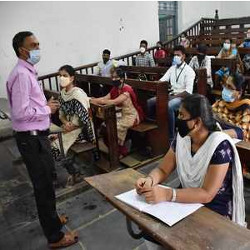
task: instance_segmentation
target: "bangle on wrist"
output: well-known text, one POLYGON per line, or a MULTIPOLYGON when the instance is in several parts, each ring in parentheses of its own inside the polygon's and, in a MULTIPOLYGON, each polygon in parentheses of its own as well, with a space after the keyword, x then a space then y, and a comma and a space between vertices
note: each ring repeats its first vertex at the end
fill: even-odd
POLYGON ((151 188, 153 185, 154 181, 152 176, 149 175, 145 178, 150 178, 151 180, 151 188))
POLYGON ((172 197, 171 202, 175 202, 176 200, 176 189, 172 188, 172 197))

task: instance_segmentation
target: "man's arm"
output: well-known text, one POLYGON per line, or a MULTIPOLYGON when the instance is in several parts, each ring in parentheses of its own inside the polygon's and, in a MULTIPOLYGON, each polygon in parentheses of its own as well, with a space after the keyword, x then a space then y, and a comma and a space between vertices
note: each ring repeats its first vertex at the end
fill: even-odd
POLYGON ((170 82, 170 77, 171 73, 173 70, 173 69, 171 66, 159 81, 165 81, 170 82))
POLYGON ((31 82, 29 78, 26 74, 21 73, 17 77, 12 87, 12 92, 11 96, 12 100, 12 112, 13 116, 16 120, 23 121, 41 121, 48 118, 48 114, 49 116, 51 114, 51 110, 49 106, 45 105, 44 107, 32 107, 30 101, 30 96, 31 82))
POLYGON ((193 69, 191 68, 190 67, 186 74, 184 78, 185 92, 190 93, 188 94, 192 94, 193 92, 193 88, 195 77, 195 73, 193 69))

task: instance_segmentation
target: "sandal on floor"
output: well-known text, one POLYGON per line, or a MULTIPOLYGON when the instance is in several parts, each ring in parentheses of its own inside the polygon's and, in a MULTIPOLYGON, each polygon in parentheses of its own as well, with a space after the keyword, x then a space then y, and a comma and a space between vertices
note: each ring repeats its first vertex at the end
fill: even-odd
POLYGON ((67 247, 74 244, 78 242, 78 236, 76 232, 67 232, 65 233, 63 238, 57 242, 53 243, 49 243, 49 247, 53 249, 56 248, 60 248, 67 247))
POLYGON ((68 221, 69 220, 68 216, 64 215, 60 215, 59 218, 61 222, 62 225, 65 225, 68 221))

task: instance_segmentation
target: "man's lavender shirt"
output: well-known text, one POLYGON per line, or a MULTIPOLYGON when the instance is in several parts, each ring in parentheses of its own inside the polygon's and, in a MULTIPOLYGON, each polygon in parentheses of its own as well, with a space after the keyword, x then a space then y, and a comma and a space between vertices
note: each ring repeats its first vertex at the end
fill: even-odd
POLYGON ((48 105, 42 89, 37 79, 37 73, 34 66, 23 60, 19 59, 16 65, 10 74, 7 83, 7 92, 11 110, 11 118, 12 122, 13 130, 18 131, 43 130, 47 130, 50 125, 50 115, 51 111, 48 105))

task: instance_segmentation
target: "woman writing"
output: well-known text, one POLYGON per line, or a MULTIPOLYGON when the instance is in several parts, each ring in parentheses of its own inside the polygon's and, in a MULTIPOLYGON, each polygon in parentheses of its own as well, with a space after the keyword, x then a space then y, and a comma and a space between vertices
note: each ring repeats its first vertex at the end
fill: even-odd
MULTIPOLYGON (((231 138, 226 133, 217 131, 216 123, 213 117, 212 109, 206 98, 198 94, 194 94, 184 98, 181 105, 177 122, 178 132, 177 138, 172 144, 159 167, 150 172, 148 177, 138 179, 136 185, 137 192, 145 197, 145 200, 149 203, 156 203, 164 201, 168 201, 186 203, 202 203, 207 207, 243 226, 245 225, 245 206, 243 192, 243 182, 241 166, 238 154, 234 144, 231 138), (168 189, 162 188, 157 185, 165 180, 176 167, 181 184, 181 188, 175 189, 168 189)), ((150 246, 152 243, 147 242, 150 246)))

